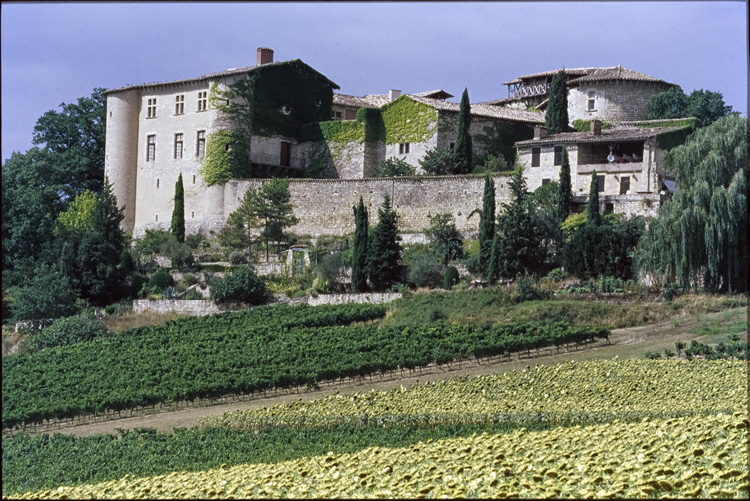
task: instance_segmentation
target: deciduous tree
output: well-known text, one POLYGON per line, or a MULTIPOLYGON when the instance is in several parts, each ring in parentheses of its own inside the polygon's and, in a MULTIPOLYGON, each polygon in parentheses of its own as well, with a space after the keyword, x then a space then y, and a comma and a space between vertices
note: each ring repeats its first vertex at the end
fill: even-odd
POLYGON ((462 238, 455 225, 455 221, 453 215, 449 213, 440 213, 432 217, 429 227, 425 233, 432 247, 442 258, 443 264, 447 265, 454 259, 462 257, 462 238))

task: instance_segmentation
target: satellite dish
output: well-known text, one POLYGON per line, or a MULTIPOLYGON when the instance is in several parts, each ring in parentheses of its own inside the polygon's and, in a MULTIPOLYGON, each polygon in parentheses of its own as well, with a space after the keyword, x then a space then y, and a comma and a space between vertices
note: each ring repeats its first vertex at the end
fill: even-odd
POLYGON ((615 157, 610 153, 607 158, 607 159, 611 164, 614 161, 615 157))

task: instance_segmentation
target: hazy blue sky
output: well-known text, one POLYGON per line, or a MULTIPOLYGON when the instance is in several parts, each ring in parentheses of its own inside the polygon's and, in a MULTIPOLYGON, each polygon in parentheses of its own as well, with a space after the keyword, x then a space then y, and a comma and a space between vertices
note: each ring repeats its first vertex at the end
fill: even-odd
POLYGON ((503 82, 525 74, 562 68, 621 65, 680 85, 687 92, 700 88, 722 92, 726 103, 747 115, 747 2, 690 2, 530 2, 430 3, 124 3, 2 4, 2 158, 30 149, 33 126, 42 113, 90 94, 95 87, 114 88, 132 84, 188 78, 216 71, 255 64, 257 46, 272 47, 277 61, 299 58, 341 86, 340 92, 355 95, 386 93, 389 89, 416 92, 441 88, 458 97, 467 86, 472 103, 508 96, 503 82))

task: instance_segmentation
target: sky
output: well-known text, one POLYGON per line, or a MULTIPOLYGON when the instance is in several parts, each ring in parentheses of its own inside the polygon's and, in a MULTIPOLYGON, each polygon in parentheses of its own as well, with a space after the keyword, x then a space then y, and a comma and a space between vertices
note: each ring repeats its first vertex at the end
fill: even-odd
POLYGON ((458 102, 465 87, 473 103, 507 97, 505 82, 522 75, 564 68, 619 65, 680 85, 686 93, 699 88, 723 93, 725 103, 747 116, 748 52, 747 1, 592 2, 325 2, 215 3, 2 3, 0 46, 2 78, 2 162, 15 151, 24 152, 32 147, 33 127, 41 114, 90 95, 95 87, 116 88, 127 85, 190 78, 230 68, 255 65, 258 46, 273 48, 275 62, 299 58, 341 86, 338 92, 351 95, 383 94, 394 88, 405 93, 442 89, 456 96, 449 101, 458 102))

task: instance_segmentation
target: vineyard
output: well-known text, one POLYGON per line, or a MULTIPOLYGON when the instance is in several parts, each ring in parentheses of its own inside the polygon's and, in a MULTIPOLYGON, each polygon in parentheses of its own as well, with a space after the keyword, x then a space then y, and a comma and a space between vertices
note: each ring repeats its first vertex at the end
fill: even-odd
POLYGON ((123 431, 120 438, 102 435, 90 437, 16 435, 3 440, 3 495, 35 492, 37 497, 362 497, 469 496, 641 497, 653 495, 741 497, 747 488, 747 366, 742 361, 694 361, 611 360, 559 364, 488 376, 460 378, 387 391, 371 391, 226 415, 203 422, 205 428, 178 430, 172 436, 147 430, 123 431))
POLYGON ((3 357, 3 429, 51 419, 64 419, 85 414, 125 411, 158 404, 263 392, 273 389, 316 385, 320 382, 446 363, 470 357, 508 356, 512 353, 581 344, 608 338, 609 330, 602 327, 571 326, 562 322, 541 324, 523 323, 487 326, 439 324, 410 326, 346 325, 378 319, 385 314, 384 306, 362 305, 342 305, 326 307, 265 308, 173 322, 158 327, 140 328, 123 334, 13 357, 3 357))

